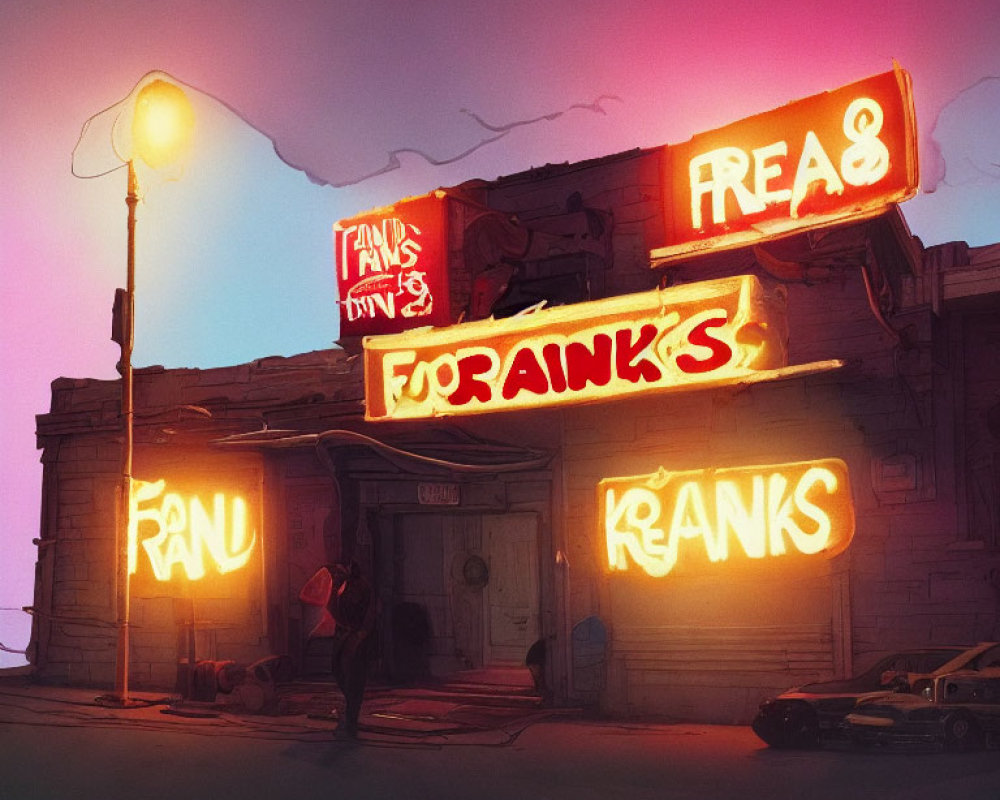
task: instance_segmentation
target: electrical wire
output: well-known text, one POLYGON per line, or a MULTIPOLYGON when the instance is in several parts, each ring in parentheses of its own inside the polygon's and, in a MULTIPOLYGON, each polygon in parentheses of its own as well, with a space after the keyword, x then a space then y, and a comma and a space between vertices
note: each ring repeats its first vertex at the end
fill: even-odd
MULTIPOLYGON (((214 441, 215 445, 226 446, 240 445, 267 448, 289 448, 314 445, 320 458, 325 461, 321 452, 331 446, 361 445, 369 448, 391 463, 407 472, 412 472, 414 463, 460 473, 491 474, 532 470, 546 466, 553 458, 554 453, 519 447, 519 460, 482 463, 463 462, 426 455, 397 447, 360 432, 343 429, 332 429, 319 433, 297 434, 271 438, 260 438, 261 431, 233 435, 214 441)), ((485 450, 491 445, 487 442, 480 442, 485 450)))
POLYGON ((877 321, 882 328, 893 340, 896 345, 901 344, 901 337, 898 331, 889 324, 878 305, 870 273, 867 264, 862 264, 860 268, 868 302, 869 307, 877 321))

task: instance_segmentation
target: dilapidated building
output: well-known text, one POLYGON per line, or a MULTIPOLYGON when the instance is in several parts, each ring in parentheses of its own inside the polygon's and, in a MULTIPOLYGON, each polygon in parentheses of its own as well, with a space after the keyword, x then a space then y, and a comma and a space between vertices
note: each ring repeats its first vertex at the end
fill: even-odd
MULTIPOLYGON (((148 368, 136 371, 135 524, 130 542, 132 679, 138 687, 172 687, 190 658, 252 662, 269 654, 287 654, 299 675, 327 670, 322 640, 310 639, 313 609, 298 597, 307 579, 324 563, 355 559, 373 579, 380 610, 377 672, 388 681, 441 677, 478 667, 521 667, 532 644, 544 641, 546 682, 556 702, 588 703, 616 715, 662 714, 700 721, 746 722, 763 696, 807 680, 849 674, 878 651, 929 644, 963 644, 999 636, 1000 566, 1000 247, 925 246, 910 234, 898 206, 731 247, 651 259, 668 236, 663 147, 463 184, 337 224, 340 258, 394 254, 397 264, 433 253, 438 273, 374 270, 352 285, 341 272, 342 341, 330 350, 210 370, 148 368), (411 231, 437 238, 406 250, 411 231), (420 227, 406 228, 408 208, 422 214, 420 227)), ((116 508, 121 452, 119 382, 61 378, 53 383, 51 409, 36 422, 45 475, 30 661, 45 681, 110 685, 116 653, 116 508)))

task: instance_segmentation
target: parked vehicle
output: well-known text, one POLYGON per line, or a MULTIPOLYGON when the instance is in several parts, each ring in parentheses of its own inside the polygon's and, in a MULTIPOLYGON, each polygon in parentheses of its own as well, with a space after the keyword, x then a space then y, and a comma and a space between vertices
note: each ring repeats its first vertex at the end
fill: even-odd
POLYGON ((853 710, 859 697, 865 694, 888 689, 902 691, 908 689, 913 681, 930 674, 964 652, 966 648, 956 647, 931 647, 894 653, 879 660, 867 671, 848 679, 812 683, 791 689, 762 703, 750 726, 765 743, 776 748, 800 748, 816 746, 826 739, 842 735, 841 725, 844 717, 853 710))
POLYGON ((971 650, 976 652, 957 671, 949 668, 957 659, 937 671, 934 676, 916 681, 910 694, 877 693, 859 698, 854 710, 845 716, 844 726, 851 739, 861 747, 881 744, 930 743, 941 745, 950 750, 970 750, 984 746, 1000 734, 1000 644, 986 643, 971 650))

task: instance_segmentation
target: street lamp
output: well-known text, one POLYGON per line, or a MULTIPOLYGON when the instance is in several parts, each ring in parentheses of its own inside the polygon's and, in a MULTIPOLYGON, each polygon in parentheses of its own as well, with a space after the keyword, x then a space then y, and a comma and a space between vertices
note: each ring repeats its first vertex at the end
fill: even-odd
POLYGON ((116 533, 117 644, 115 682, 115 699, 124 706, 129 702, 130 579, 131 567, 129 552, 134 421, 132 352, 134 340, 135 254, 135 228, 139 189, 134 160, 139 157, 150 168, 159 170, 176 162, 190 143, 194 122, 193 110, 183 90, 176 84, 157 78, 145 84, 135 96, 131 128, 132 147, 127 162, 127 285, 123 297, 117 298, 116 311, 120 313, 120 324, 116 338, 121 348, 121 413, 124 431, 118 522, 116 533))

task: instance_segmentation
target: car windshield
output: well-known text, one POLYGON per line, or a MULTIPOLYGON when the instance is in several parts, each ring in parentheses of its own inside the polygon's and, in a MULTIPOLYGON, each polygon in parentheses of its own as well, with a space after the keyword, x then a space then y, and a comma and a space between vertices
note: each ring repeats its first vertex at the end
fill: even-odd
POLYGON ((913 651, 891 654, 880 659, 866 671, 845 680, 818 682, 801 686, 799 691, 839 692, 866 691, 877 691, 884 688, 886 681, 883 679, 886 673, 929 673, 965 651, 958 648, 943 648, 939 650, 913 651))
POLYGON ((984 642, 961 653, 933 671, 933 675, 942 675, 964 669, 979 669, 983 667, 995 665, 1000 659, 1000 643, 990 642, 984 642))

